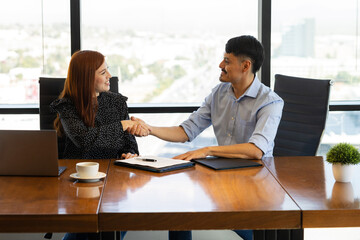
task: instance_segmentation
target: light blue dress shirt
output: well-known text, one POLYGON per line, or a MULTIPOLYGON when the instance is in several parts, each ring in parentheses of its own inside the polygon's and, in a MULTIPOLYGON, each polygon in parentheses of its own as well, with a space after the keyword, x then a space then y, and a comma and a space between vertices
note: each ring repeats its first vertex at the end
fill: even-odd
POLYGON ((206 98, 201 107, 190 115, 188 119, 181 124, 189 139, 191 141, 199 135, 203 130, 212 125, 219 145, 230 145, 244 143, 253 143, 264 153, 263 157, 271 157, 274 145, 274 140, 281 117, 284 103, 282 99, 268 87, 261 83, 256 76, 254 81, 244 94, 236 100, 231 83, 219 83, 206 98))

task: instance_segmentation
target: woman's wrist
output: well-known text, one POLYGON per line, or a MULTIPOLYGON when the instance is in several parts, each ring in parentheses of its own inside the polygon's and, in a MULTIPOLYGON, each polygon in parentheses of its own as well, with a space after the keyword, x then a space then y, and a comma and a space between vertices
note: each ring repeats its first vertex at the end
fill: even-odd
POLYGON ((121 121, 121 122, 123 130, 124 131, 126 131, 129 127, 129 120, 125 120, 121 121))

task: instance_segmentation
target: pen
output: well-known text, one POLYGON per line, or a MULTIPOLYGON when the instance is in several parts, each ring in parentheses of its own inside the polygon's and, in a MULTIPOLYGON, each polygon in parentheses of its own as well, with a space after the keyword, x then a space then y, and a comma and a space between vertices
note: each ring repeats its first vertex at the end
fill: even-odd
POLYGON ((158 162, 156 161, 158 160, 154 159, 144 158, 146 159, 142 159, 142 161, 153 162, 158 162))

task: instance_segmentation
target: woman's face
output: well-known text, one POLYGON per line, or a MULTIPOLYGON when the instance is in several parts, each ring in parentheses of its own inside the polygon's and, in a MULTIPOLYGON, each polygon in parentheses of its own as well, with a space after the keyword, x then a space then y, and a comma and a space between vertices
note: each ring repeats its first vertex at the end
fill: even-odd
POLYGON ((95 75, 95 88, 96 96, 97 96, 102 92, 109 91, 110 87, 110 84, 109 79, 111 78, 111 74, 109 73, 107 65, 105 61, 104 61, 102 65, 96 70, 95 75))

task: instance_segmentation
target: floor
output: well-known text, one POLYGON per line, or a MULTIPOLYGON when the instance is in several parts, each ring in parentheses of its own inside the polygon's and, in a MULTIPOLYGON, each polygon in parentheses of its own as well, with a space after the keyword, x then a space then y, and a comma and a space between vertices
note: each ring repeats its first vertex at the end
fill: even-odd
MULTIPOLYGON (((305 240, 347 240, 360 240, 360 228, 326 228, 322 229, 305 229, 305 240)), ((210 230, 206 231, 193 231, 193 240, 241 240, 236 234, 231 231, 227 230, 210 230)), ((125 240, 167 240, 167 231, 129 231, 126 236, 125 240)), ((43 240, 43 234, 0 234, 0 240, 43 240)), ((61 240, 64 234, 60 233, 54 233, 52 240, 61 240)))

